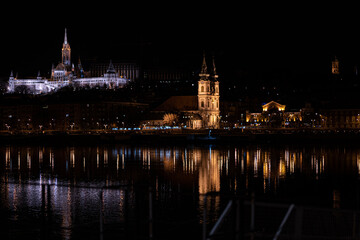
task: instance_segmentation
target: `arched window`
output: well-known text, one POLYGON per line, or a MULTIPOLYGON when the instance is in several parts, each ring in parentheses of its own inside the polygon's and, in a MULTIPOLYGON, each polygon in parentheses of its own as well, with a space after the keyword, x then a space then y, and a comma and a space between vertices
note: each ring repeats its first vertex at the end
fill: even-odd
POLYGON ((204 92, 204 86, 201 86, 201 92, 204 92))
POLYGON ((204 108, 204 101, 201 101, 201 107, 204 108))

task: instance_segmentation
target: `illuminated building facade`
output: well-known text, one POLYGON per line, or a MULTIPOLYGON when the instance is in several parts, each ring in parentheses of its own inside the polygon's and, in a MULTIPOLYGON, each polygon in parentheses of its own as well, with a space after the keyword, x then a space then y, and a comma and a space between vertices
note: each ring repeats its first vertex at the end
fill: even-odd
POLYGON ((246 125, 251 127, 266 128, 311 128, 333 130, 337 130, 341 129, 346 130, 351 130, 360 129, 360 108, 326 108, 315 110, 307 105, 298 111, 285 111, 286 106, 273 101, 272 101, 262 106, 262 112, 246 112, 246 125))
MULTIPOLYGON (((128 63, 117 63, 113 62, 113 67, 120 77, 123 78, 134 80, 138 80, 140 77, 140 67, 135 63, 130 62, 128 63)), ((93 63, 95 64, 91 64, 89 71, 91 76, 102 76, 107 73, 108 68, 109 64, 107 63, 93 63)))
POLYGON ((204 54, 202 68, 200 74, 199 73, 200 79, 198 82, 198 109, 203 121, 203 127, 212 128, 219 128, 220 119, 219 100, 220 97, 219 92, 219 83, 215 65, 214 58, 213 59, 213 73, 211 77, 207 71, 207 67, 206 60, 204 54))
POLYGON ((160 127, 163 125, 167 125, 164 117, 170 113, 176 115, 176 119, 172 122, 172 126, 176 126, 193 129, 200 129, 204 128, 211 129, 216 129, 220 128, 220 105, 219 100, 220 100, 218 76, 216 70, 214 59, 213 60, 213 68, 212 75, 208 74, 206 60, 204 54, 202 68, 199 76, 200 78, 198 82, 198 96, 172 96, 153 110, 152 112, 154 117, 157 117, 157 119, 150 118, 143 121, 142 127, 147 128, 153 128, 160 127), (156 123, 156 125, 152 125, 151 123, 156 123))
POLYGON ((111 61, 105 73, 98 77, 85 77, 84 71, 81 64, 80 59, 77 68, 71 62, 71 50, 70 45, 67 39, 67 30, 65 30, 64 40, 62 50, 62 61, 56 67, 52 66, 51 75, 50 79, 42 78, 39 73, 36 79, 19 79, 13 76, 13 73, 10 74, 8 88, 8 92, 16 92, 25 88, 27 93, 38 94, 45 94, 71 84, 75 86, 83 87, 87 86, 91 87, 98 86, 112 88, 117 88, 122 87, 130 80, 128 76, 121 76, 115 69, 111 61))
POLYGON ((272 102, 267 103, 262 106, 262 113, 254 113, 246 112, 246 122, 252 126, 275 127, 298 127, 302 121, 302 115, 301 111, 297 112, 285 112, 286 105, 280 104, 274 101, 270 101, 272 102))

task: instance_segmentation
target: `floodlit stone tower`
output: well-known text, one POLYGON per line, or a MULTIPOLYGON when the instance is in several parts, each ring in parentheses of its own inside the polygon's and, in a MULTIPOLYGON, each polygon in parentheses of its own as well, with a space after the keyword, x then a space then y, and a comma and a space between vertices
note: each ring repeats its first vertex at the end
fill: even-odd
POLYGON ((201 71, 199 75, 200 79, 198 82, 198 109, 200 114, 202 118, 203 126, 205 128, 215 128, 215 129, 219 128, 220 118, 219 100, 220 96, 219 91, 219 85, 218 76, 216 72, 215 62, 213 57, 213 68, 212 75, 208 74, 205 53, 204 53, 203 57, 203 61, 201 71))
POLYGON ((69 44, 67 40, 67 30, 65 27, 65 32, 64 41, 62 49, 62 64, 64 64, 67 68, 71 67, 71 49, 69 44))

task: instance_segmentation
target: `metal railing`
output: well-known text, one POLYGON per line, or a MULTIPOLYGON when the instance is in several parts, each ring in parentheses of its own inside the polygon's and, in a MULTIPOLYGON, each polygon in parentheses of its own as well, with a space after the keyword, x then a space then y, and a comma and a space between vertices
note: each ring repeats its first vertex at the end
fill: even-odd
MULTIPOLYGON (((256 202, 254 196, 249 200, 240 197, 234 197, 228 201, 228 204, 222 209, 222 213, 209 232, 206 231, 209 226, 206 222, 207 215, 205 206, 204 208, 203 218, 203 240, 224 239, 271 239, 275 240, 282 239, 340 239, 360 239, 360 212, 341 209, 334 209, 302 206, 293 204, 282 204, 262 202, 256 202)), ((206 195, 204 198, 204 206, 206 205, 206 195)))

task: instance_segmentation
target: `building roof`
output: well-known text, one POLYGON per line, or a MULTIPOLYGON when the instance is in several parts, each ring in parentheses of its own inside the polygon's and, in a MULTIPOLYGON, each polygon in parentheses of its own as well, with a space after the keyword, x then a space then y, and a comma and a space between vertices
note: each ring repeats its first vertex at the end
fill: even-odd
POLYGON ((284 111, 286 106, 287 105, 282 105, 274 101, 270 101, 272 102, 267 103, 262 106, 263 110, 263 111, 267 111, 273 108, 277 108, 280 111, 284 111))
POLYGON ((172 96, 164 102, 154 109, 154 111, 193 111, 198 110, 198 100, 197 96, 172 96))
POLYGON ((115 69, 113 65, 112 60, 110 60, 109 66, 107 70, 108 75, 110 73, 114 73, 112 74, 116 73, 115 69))
POLYGON ((59 63, 56 67, 55 70, 65 70, 65 65, 63 63, 59 63))
POLYGON ((192 112, 186 112, 182 115, 185 116, 191 119, 192 120, 202 120, 202 116, 201 118, 200 114, 192 112))

